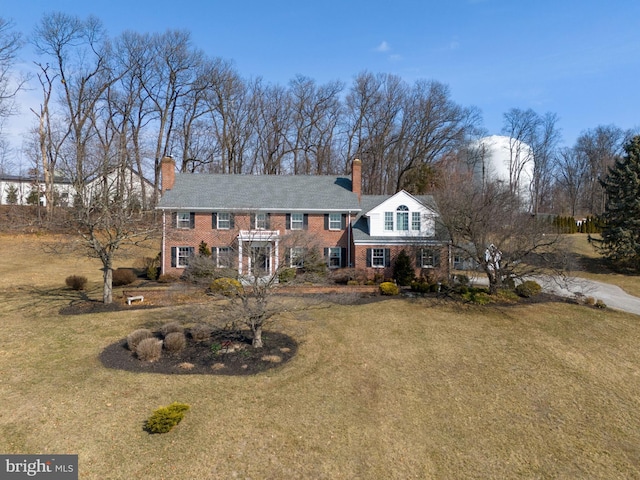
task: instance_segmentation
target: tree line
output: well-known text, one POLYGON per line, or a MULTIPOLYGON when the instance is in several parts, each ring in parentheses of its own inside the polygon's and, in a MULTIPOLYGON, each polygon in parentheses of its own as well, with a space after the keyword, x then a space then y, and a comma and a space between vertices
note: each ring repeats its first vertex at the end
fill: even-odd
MULTIPOLYGON (((412 193, 427 193, 447 179, 442 164, 467 158, 470 144, 485 135, 480 110, 458 104, 452 99, 448 86, 434 80, 418 80, 411 84, 392 74, 364 72, 355 75, 349 86, 338 80, 321 84, 306 76, 297 76, 286 85, 266 83, 262 78, 244 78, 229 60, 210 56, 192 44, 190 32, 171 30, 161 33, 126 32, 111 38, 96 17, 82 19, 62 12, 44 15, 25 41, 34 49, 35 78, 41 94, 40 108, 32 109, 35 125, 26 145, 26 153, 47 185, 52 187, 55 174, 63 173, 83 193, 89 180, 128 168, 145 173, 153 187, 142 195, 143 208, 150 208, 157 201, 161 158, 173 155, 180 171, 237 174, 349 174, 352 159, 363 159, 362 190, 364 194, 391 194, 403 188, 412 193)), ((532 195, 535 211, 562 213, 573 216, 602 213, 606 199, 600 182, 632 134, 610 124, 585 131, 572 148, 560 148, 561 133, 557 115, 514 108, 504 114, 503 133, 514 140, 513 145, 528 144, 535 161, 532 195)), ((0 21, 0 118, 8 119, 15 94, 8 76, 24 39, 5 20, 0 21)), ((47 206, 55 204, 53 188, 46 188, 47 206)), ((518 170, 519 151, 513 150, 513 168, 518 170)))

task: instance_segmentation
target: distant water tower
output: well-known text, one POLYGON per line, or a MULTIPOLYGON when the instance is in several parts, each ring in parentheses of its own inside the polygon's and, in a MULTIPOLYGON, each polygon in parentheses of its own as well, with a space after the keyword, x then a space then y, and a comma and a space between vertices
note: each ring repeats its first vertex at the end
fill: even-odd
POLYGON ((476 182, 480 182, 484 185, 495 181, 503 183, 512 193, 517 194, 526 209, 531 209, 533 205, 533 194, 534 162, 533 151, 527 144, 506 136, 493 135, 493 136, 484 137, 473 143, 469 149, 467 160, 473 172, 473 177, 476 182))

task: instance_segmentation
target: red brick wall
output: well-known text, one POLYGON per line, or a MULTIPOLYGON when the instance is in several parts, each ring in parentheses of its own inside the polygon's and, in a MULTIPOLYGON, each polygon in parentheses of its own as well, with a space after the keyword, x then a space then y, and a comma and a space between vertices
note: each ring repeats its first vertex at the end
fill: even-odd
POLYGON ((418 249, 423 248, 422 246, 393 246, 387 247, 390 251, 390 258, 389 267, 382 268, 378 267, 367 267, 367 249, 372 248, 385 248, 384 246, 358 245, 355 248, 355 257, 354 255, 356 269, 362 272, 362 275, 369 279, 374 279, 375 275, 381 276, 385 279, 393 279, 393 268, 397 255, 404 249, 414 266, 414 271, 417 278, 431 276, 433 281, 438 281, 446 279, 449 274, 448 246, 436 247, 427 247, 440 251, 440 263, 438 268, 420 268, 416 260, 418 249))
MULTIPOLYGON (((163 273, 168 274, 179 275, 183 272, 184 268, 172 268, 170 255, 172 246, 194 247, 196 254, 201 241, 206 242, 209 248, 230 246, 237 250, 237 238, 240 230, 251 230, 251 218, 249 214, 234 214, 234 228, 229 230, 212 229, 212 212, 196 212, 194 229, 179 229, 175 227, 175 221, 171 213, 166 213, 166 223, 165 258, 163 258, 163 273)), ((334 231, 324 229, 324 214, 308 214, 308 230, 286 230, 286 214, 280 214, 272 213, 270 217, 269 230, 280 230, 280 257, 284 259, 285 251, 288 247, 296 246, 318 249, 321 256, 324 248, 331 247, 348 248, 349 240, 347 230, 334 231)))

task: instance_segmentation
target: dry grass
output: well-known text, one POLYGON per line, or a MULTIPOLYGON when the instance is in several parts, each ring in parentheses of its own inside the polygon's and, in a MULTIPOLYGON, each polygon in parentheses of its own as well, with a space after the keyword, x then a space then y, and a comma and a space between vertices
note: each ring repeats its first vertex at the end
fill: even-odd
POLYGON ((585 268, 576 270, 571 272, 572 275, 617 285, 628 293, 635 296, 640 296, 640 275, 625 275, 613 272, 601 266, 599 260, 599 256, 594 247, 587 242, 588 235, 584 234, 575 234, 568 236, 571 241, 572 249, 579 257, 582 263, 585 268))
MULTIPOLYGON (((277 325, 302 342, 296 358, 282 367, 254 377, 194 376, 166 376, 106 370, 98 361, 100 350, 138 328, 157 328, 170 321, 189 323, 193 308, 179 307, 62 317, 55 312, 74 295, 63 287, 71 258, 44 259, 30 253, 21 260, 40 264, 33 274, 45 269, 36 286, 19 282, 21 275, 0 289, 0 317, 4 326, 0 355, 0 451, 7 453, 79 453, 80 479, 307 478, 314 479, 505 478, 640 478, 640 349, 640 324, 638 316, 565 304, 502 307, 467 307, 394 299, 362 306, 332 306, 305 311, 303 321, 287 314, 277 325), (142 428, 149 411, 178 400, 192 406, 188 417, 167 435, 148 435, 142 428)), ((16 270, 7 267, 15 255, 0 257, 3 281, 16 270)), ((76 269, 89 276, 98 265, 80 260, 76 269)), ((9 238, 0 238, 4 251, 16 248, 9 238)))

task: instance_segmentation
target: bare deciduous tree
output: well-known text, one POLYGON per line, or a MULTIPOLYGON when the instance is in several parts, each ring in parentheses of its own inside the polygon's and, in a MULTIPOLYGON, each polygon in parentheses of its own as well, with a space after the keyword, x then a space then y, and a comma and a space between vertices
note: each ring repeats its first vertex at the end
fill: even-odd
POLYGON ((449 172, 448 181, 436 194, 442 220, 451 235, 453 247, 476 263, 487 277, 491 294, 495 294, 511 279, 526 277, 538 271, 541 265, 551 267, 557 260, 561 244, 561 237, 551 232, 550 225, 528 212, 517 195, 510 191, 509 186, 498 182, 473 182, 472 173, 463 171, 449 172))

